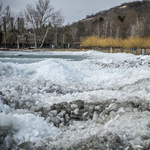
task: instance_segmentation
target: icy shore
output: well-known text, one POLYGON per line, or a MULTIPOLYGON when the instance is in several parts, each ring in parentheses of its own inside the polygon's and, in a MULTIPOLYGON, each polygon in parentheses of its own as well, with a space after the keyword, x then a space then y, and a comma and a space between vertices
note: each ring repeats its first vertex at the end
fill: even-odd
POLYGON ((25 58, 21 58, 17 63, 13 63, 15 58, 0 58, 0 144, 0 149, 5 150, 11 149, 14 150, 28 149, 35 150, 55 150, 63 149, 86 150, 91 149, 112 150, 126 150, 137 149, 139 150, 150 149, 150 56, 137 56, 130 54, 110 54, 92 51, 86 52, 34 52, 33 55, 43 55, 41 59, 32 63, 19 63, 20 60, 29 61, 25 58), (48 55, 83 56, 83 60, 79 61, 56 58, 47 58, 48 55), (8 63, 4 61, 10 59, 8 63))

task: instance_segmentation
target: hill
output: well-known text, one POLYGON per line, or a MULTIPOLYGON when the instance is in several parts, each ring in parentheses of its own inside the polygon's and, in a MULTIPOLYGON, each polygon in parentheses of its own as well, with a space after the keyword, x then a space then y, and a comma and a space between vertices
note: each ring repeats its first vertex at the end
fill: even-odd
POLYGON ((111 8, 107 10, 103 10, 91 15, 87 15, 85 19, 81 20, 83 21, 87 21, 97 18, 101 16, 104 17, 108 17, 112 15, 112 14, 115 15, 126 16, 129 12, 134 11, 137 15, 138 16, 143 16, 143 14, 148 14, 150 9, 150 1, 148 0, 145 0, 141 1, 136 1, 132 2, 124 3, 118 6, 111 8))
POLYGON ((144 0, 142 1, 136 1, 132 2, 124 3, 118 6, 110 8, 110 9, 97 12, 97 13, 91 15, 87 15, 86 18, 74 23, 69 27, 65 28, 65 36, 67 40, 68 43, 71 43, 73 41, 83 41, 81 40, 87 37, 94 36, 103 38, 107 39, 108 38, 116 38, 124 39, 136 37, 145 38, 150 37, 150 12, 149 14, 150 6, 150 1, 148 0, 144 0))

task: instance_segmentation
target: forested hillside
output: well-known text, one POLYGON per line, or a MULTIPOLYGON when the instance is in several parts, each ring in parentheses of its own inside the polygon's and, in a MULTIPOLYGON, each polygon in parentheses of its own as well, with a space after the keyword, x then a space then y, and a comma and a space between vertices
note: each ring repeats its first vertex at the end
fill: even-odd
POLYGON ((124 3, 119 6, 118 6, 111 8, 108 10, 101 11, 95 14, 89 15, 86 16, 86 19, 84 19, 81 21, 85 27, 85 35, 92 35, 94 34, 98 36, 98 37, 103 36, 106 38, 109 37, 120 37, 124 39, 125 38, 132 36, 136 36, 145 37, 150 36, 150 12, 149 14, 150 8, 150 1, 146 0, 142 0, 144 1, 137 1, 126 3, 124 3))

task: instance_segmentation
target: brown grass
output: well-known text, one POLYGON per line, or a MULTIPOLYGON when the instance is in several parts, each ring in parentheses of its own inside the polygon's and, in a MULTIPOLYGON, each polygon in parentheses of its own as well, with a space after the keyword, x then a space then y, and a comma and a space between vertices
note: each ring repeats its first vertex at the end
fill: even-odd
POLYGON ((103 38, 105 37, 98 38, 95 36, 91 36, 89 37, 83 38, 82 41, 82 46, 85 47, 105 47, 103 48, 114 47, 114 48, 117 47, 131 49, 136 48, 140 49, 145 48, 143 49, 147 48, 150 48, 150 37, 145 38, 135 37, 130 37, 126 39, 116 38, 103 38))

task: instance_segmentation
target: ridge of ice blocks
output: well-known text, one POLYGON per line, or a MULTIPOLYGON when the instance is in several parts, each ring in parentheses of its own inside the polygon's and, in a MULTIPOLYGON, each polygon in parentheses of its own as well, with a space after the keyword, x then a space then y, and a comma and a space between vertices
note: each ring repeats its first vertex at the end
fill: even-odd
POLYGON ((104 150, 146 150, 150 149, 150 56, 137 56, 132 54, 118 53, 104 53, 96 51, 78 52, 20 52, 16 51, 0 52, 0 150, 59 150, 93 150, 97 149, 104 150))

